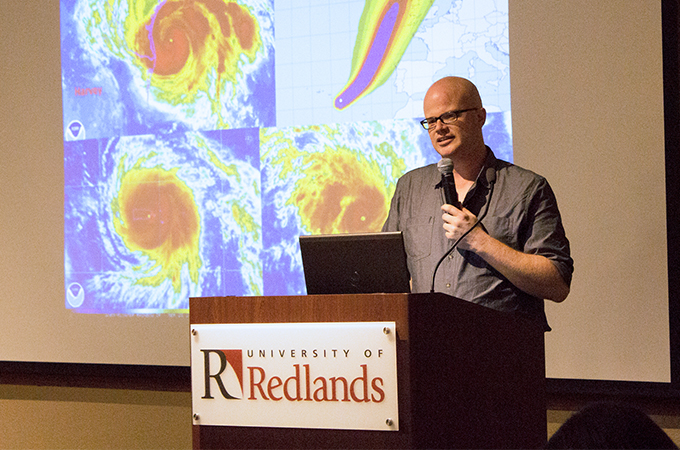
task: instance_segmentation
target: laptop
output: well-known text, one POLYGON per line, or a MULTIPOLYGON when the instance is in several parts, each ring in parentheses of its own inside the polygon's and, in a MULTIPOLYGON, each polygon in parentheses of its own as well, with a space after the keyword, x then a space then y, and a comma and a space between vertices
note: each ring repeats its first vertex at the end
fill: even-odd
POLYGON ((378 293, 410 293, 410 277, 407 266, 402 232, 381 232, 379 233, 363 233, 299 236, 299 242, 307 291, 308 295, 378 293))

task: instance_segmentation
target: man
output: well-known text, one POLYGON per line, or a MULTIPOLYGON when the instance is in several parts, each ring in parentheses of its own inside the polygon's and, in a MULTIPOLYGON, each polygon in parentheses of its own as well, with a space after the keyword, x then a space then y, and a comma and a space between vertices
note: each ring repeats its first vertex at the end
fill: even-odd
POLYGON ((457 193, 462 205, 460 209, 443 202, 440 173, 434 164, 408 172, 398 182, 383 231, 403 231, 413 292, 430 292, 436 263, 464 233, 471 230, 459 243, 457 248, 443 261, 437 272, 434 285, 435 291, 504 311, 517 313, 538 321, 549 331, 543 308, 543 298, 561 303, 569 294, 573 263, 554 195, 546 180, 537 174, 497 159, 484 142, 482 131, 486 118, 486 112, 476 87, 468 79, 448 77, 435 82, 427 91, 424 101, 425 120, 421 122, 428 132, 434 149, 443 157, 453 161, 453 176, 457 193), (473 227, 487 207, 489 211, 478 226, 473 227))

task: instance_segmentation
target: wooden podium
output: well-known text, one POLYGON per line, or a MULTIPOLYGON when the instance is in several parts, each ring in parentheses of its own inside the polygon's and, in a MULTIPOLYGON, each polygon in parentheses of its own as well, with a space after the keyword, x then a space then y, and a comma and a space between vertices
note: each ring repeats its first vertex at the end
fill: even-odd
POLYGON ((391 321, 396 323, 399 424, 399 431, 375 431, 193 425, 193 448, 530 448, 543 448, 547 435, 545 386, 544 335, 540 326, 529 321, 442 294, 387 294, 190 298, 190 324, 325 322, 368 322, 391 321))

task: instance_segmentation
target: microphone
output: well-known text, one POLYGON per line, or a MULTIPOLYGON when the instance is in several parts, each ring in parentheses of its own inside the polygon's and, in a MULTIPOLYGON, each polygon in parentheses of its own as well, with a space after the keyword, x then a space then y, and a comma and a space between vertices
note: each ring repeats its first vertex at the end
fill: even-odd
POLYGON ((493 187, 496 181, 496 172, 495 168, 492 167, 488 167, 485 174, 488 183, 493 187))
POLYGON ((453 174, 453 162, 448 158, 443 158, 436 164, 442 178, 441 185, 444 192, 444 197, 446 203, 454 206, 459 209, 461 208, 456 189, 453 174))
MULTIPOLYGON (((456 248, 460 241, 468 235, 481 221, 487 215, 494 190, 496 179, 496 170, 492 166, 486 169, 485 175, 490 188, 490 190, 484 213, 480 216, 478 218, 474 225, 454 242, 450 249, 443 255, 437 263, 433 272, 430 294, 435 292, 435 279, 438 268, 447 256, 456 248)), ((444 176, 442 172, 442 181, 444 176)))

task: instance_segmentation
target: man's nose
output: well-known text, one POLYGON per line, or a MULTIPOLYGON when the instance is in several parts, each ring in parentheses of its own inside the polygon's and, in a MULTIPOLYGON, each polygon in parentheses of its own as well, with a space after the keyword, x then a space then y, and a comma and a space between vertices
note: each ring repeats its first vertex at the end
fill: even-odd
POLYGON ((445 130, 447 126, 440 118, 438 118, 435 123, 434 126, 434 131, 437 132, 441 132, 445 130))

